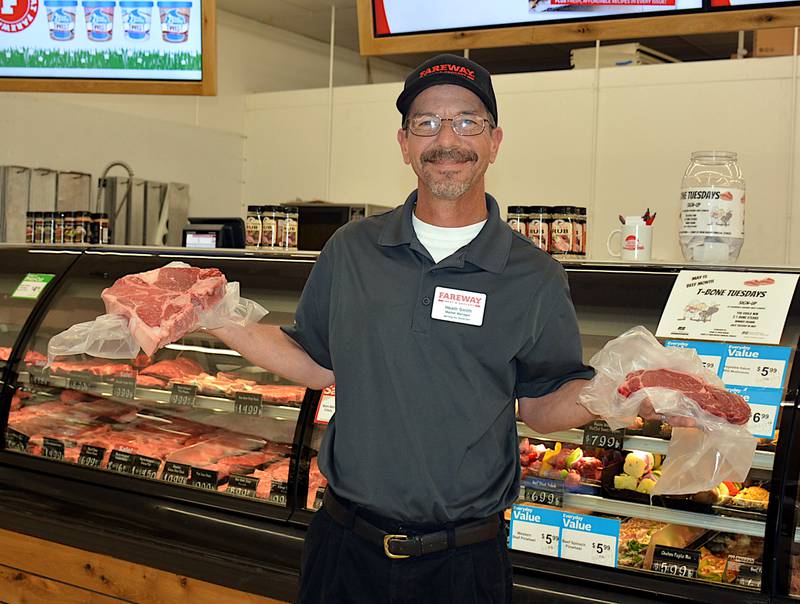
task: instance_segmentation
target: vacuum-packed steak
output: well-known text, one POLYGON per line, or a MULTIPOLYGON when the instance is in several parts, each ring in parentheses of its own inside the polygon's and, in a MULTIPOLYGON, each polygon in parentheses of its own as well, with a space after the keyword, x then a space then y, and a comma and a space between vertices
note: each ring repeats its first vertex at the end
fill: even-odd
POLYGON ((655 369, 653 370, 640 370, 629 373, 623 383, 619 386, 618 391, 621 395, 626 397, 643 388, 653 387, 664 388, 677 391, 696 403, 705 411, 721 418, 732 424, 741 425, 746 424, 749 420, 751 413, 748 403, 740 396, 709 384, 694 375, 667 369, 655 369))
POLYGON ((134 337, 146 354, 151 355, 159 348, 178 339, 196 328, 199 318, 198 311, 208 310, 224 297, 227 282, 223 274, 217 269, 203 269, 186 266, 166 266, 161 268, 120 278, 113 285, 101 293, 108 313, 129 317, 129 327, 134 337))

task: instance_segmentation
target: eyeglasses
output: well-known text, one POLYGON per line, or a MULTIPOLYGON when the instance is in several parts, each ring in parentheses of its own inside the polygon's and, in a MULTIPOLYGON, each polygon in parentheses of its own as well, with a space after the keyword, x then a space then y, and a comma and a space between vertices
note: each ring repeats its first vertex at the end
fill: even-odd
POLYGON ((422 114, 407 119, 405 125, 415 136, 430 137, 435 136, 440 132, 443 122, 449 121, 454 132, 460 136, 474 136, 479 135, 484 132, 487 123, 492 123, 491 120, 470 114, 459 114, 451 118, 443 118, 434 114, 422 114))

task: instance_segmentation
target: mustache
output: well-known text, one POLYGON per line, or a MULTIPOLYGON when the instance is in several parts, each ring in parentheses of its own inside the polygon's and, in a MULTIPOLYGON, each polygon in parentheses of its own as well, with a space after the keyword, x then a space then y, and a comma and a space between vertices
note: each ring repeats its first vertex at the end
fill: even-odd
POLYGON ((478 158, 475 152, 467 149, 463 149, 455 147, 451 148, 439 147, 434 147, 423 152, 420 159, 425 162, 451 161, 458 162, 477 161, 478 158))

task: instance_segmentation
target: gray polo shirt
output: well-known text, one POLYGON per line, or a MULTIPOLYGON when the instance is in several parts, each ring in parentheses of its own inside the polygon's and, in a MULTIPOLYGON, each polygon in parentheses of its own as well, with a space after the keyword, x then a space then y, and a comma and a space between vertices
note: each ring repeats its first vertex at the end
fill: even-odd
POLYGON ((594 371, 582 362, 580 336, 565 274, 560 264, 510 228, 500 217, 497 202, 487 194, 488 221, 475 239, 436 265, 415 235, 411 219, 417 193, 413 192, 404 205, 388 213, 358 221, 339 229, 325 246, 302 293, 293 326, 283 328, 319 364, 334 371, 336 379, 336 411, 324 437, 319 457, 319 467, 336 493, 380 514, 405 521, 440 522, 487 516, 509 507, 518 495, 520 475, 514 397, 537 397, 550 393, 569 380, 593 377, 594 371), (475 294, 486 294, 482 326, 464 323, 457 307, 453 321, 432 318, 432 310, 443 308, 434 298, 437 287, 458 290, 468 308, 475 294))

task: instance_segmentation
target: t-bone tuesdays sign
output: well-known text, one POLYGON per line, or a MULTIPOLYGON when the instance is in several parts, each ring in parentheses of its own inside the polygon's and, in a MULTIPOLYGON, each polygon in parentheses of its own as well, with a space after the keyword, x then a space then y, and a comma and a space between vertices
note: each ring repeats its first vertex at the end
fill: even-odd
POLYGON ((657 330, 657 337, 769 344, 779 343, 798 278, 798 274, 698 271, 682 271, 677 277, 657 330))
POLYGON ((202 79, 202 0, 0 0, 0 77, 180 80, 198 81, 202 79))

